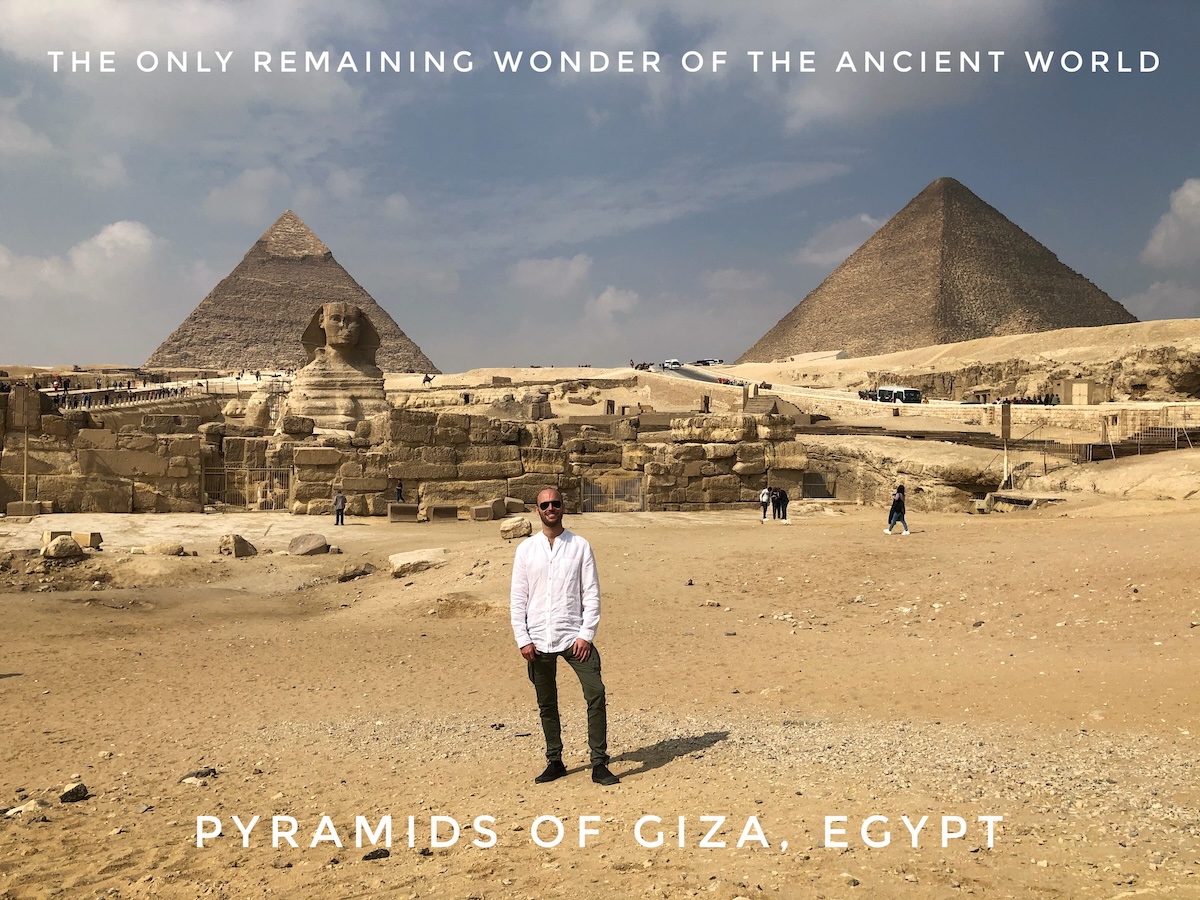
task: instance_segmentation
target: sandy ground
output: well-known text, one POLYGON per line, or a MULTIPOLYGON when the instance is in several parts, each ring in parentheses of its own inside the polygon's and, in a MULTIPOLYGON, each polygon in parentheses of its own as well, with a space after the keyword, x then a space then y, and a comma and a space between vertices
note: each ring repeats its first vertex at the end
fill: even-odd
MULTIPOLYGON (((605 599, 599 646, 609 695, 610 747, 621 785, 603 789, 589 780, 582 701, 570 672, 560 672, 570 777, 545 786, 531 782, 544 763, 534 700, 506 618, 512 546, 499 538, 496 522, 405 525, 351 519, 346 526, 282 514, 43 517, 26 525, 0 519, 0 550, 34 546, 43 527, 101 530, 106 548, 79 568, 27 573, 36 560, 16 557, 0 575, 0 810, 43 797, 49 806, 0 818, 0 897, 364 897, 529 898, 572 897, 1200 897, 1200 786, 1194 769, 1200 728, 1200 561, 1184 537, 1200 528, 1200 509, 1185 500, 1121 500, 1092 492, 1035 511, 988 515, 912 514, 912 536, 883 536, 881 509, 794 507, 790 528, 751 512, 600 514, 568 518, 597 552, 605 599), (336 576, 347 563, 385 564, 389 552, 436 547, 448 549, 445 566, 396 580, 383 571, 342 584, 336 576), (318 527, 345 552, 306 559, 283 555, 291 535, 318 527), (370 839, 355 847, 356 816, 372 826, 392 816, 391 856, 367 861, 370 839), (214 555, 218 535, 235 530, 269 553, 240 561, 214 555), (132 556, 128 547, 179 539, 198 557, 132 556), (531 830, 539 816, 562 821, 565 836, 557 847, 539 848, 531 830), (294 817, 298 847, 272 847, 272 816, 294 817), (197 816, 220 818, 225 833, 197 848, 197 816), (91 796, 60 804, 58 794, 78 774, 91 796), (233 818, 260 817, 244 845, 233 818), (915 846, 901 816, 925 822, 915 846), (184 775, 210 766, 217 774, 181 784, 184 775), (984 816, 998 816, 990 846, 984 816)), ((549 843, 557 832, 546 818, 535 834, 549 843)))

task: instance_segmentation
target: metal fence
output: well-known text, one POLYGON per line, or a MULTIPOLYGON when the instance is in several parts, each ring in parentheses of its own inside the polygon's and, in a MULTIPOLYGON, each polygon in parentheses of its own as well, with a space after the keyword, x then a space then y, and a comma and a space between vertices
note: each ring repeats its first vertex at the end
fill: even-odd
POLYGON ((206 503, 247 508, 253 507, 265 500, 276 501, 286 497, 290 489, 293 468, 269 467, 265 468, 226 468, 206 469, 203 474, 203 484, 206 503))
POLYGON ((619 512, 646 511, 645 480, 641 477, 602 477, 592 480, 585 480, 582 489, 582 512, 619 512))

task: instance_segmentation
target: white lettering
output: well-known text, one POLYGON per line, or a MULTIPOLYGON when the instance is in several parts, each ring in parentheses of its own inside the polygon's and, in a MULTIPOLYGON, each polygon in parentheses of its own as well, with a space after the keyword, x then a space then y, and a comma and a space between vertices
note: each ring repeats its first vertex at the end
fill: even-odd
POLYGON ((202 815, 197 817, 196 822, 196 844, 197 848, 204 848, 204 840, 218 837, 221 833, 221 821, 219 817, 202 815), (210 831, 205 829, 204 825, 214 825, 216 830, 210 831))
POLYGON ((1003 821, 1003 816, 995 816, 993 815, 985 816, 980 815, 978 820, 987 824, 987 846, 989 849, 993 848, 994 838, 994 827, 996 822, 1003 821))
POLYGON ((310 844, 310 849, 315 848, 319 843, 326 842, 331 842, 340 849, 344 847, 330 816, 322 816, 317 828, 314 832, 312 840, 310 844))
POLYGON ((765 848, 769 848, 769 844, 758 820, 756 816, 750 816, 747 820, 738 841, 736 845, 740 850, 746 842, 753 840, 765 848))
POLYGON ((1036 52, 1036 56, 1031 56, 1030 51, 1025 51, 1025 55, 1030 72, 1037 72, 1035 71, 1047 72, 1053 61, 1054 53, 1044 54, 1040 51, 1036 52))
POLYGON ((919 844, 919 833, 928 819, 928 816, 922 816, 914 828, 907 815, 903 815, 902 820, 911 835, 911 846, 916 849, 919 844))
POLYGON ((492 816, 483 815, 476 817, 473 821, 473 827, 476 832, 483 836, 483 840, 477 837, 471 842, 476 846, 485 849, 495 846, 497 839, 496 833, 484 824, 485 822, 489 825, 495 825, 495 818, 492 816))
POLYGON ((456 819, 452 817, 434 814, 431 818, 430 831, 430 848, 444 848, 454 846, 458 841, 460 834, 460 826, 456 819), (447 841, 439 836, 439 827, 443 824, 451 826, 452 834, 447 841))
POLYGON ((882 839, 877 841, 870 836, 869 830, 872 823, 879 822, 883 824, 887 824, 888 820, 886 816, 878 815, 873 815, 866 818, 863 822, 861 829, 861 835, 864 843, 873 848, 882 848, 890 845, 890 831, 884 831, 882 839))
POLYGON ((599 835, 599 830, 587 827, 590 822, 598 823, 601 817, 592 815, 580 816, 579 823, 579 847, 583 849, 586 845, 586 835, 599 835))
POLYGON ((140 71, 148 73, 156 70, 159 62, 157 54, 151 51, 143 51, 138 54, 136 61, 138 67, 140 71), (148 58, 149 62, 144 65, 143 60, 148 58))
POLYGON ((725 820, 725 816, 706 816, 702 815, 700 818, 701 823, 712 822, 713 825, 701 840, 698 846, 704 849, 714 849, 723 848, 727 845, 725 841, 712 841, 713 837, 723 824, 725 820))
POLYGON ((962 838, 966 833, 966 820, 957 816, 942 816, 942 847, 947 848, 949 839, 955 839, 962 838), (950 832, 948 827, 951 822, 955 822, 960 827, 954 832, 950 832))
POLYGON ((382 816, 375 830, 371 830, 368 819, 360 815, 355 818, 356 842, 356 847, 361 848, 363 844, 364 835, 371 845, 378 844, 382 833, 384 840, 384 846, 390 848, 392 844, 392 820, 390 815, 382 816))
POLYGON ((505 51, 503 58, 498 51, 492 51, 500 72, 506 72, 510 71, 515 72, 519 69, 520 63, 524 52, 519 50, 514 58, 511 51, 505 51))
POLYGON ((254 51, 254 72, 264 71, 271 72, 271 53, 268 51, 254 51))
POLYGON ((562 841, 565 831, 562 821, 556 817, 551 815, 543 815, 535 819, 531 828, 531 836, 534 842, 540 847, 547 849, 555 847, 562 841), (556 837, 549 841, 544 841, 540 836, 539 830, 541 825, 546 822, 552 822, 556 829, 556 837))
POLYGON ((847 833, 844 828, 834 828, 832 823, 843 823, 847 822, 847 816, 825 816, 825 833, 824 846, 828 848, 836 848, 843 849, 848 847, 847 841, 833 841, 834 836, 843 836, 847 833))
POLYGON ((653 841, 647 841, 642 835, 642 828, 645 824, 650 823, 661 825, 661 818, 651 815, 647 815, 640 818, 635 825, 635 840, 642 846, 646 848, 656 848, 662 845, 663 841, 663 835, 661 831, 657 832, 653 841))
POLYGON ((258 822, 260 817, 256 814, 247 825, 243 825, 239 817, 236 815, 232 817, 235 825, 243 836, 242 844, 243 848, 249 847, 249 835, 258 822))
POLYGON ((298 828, 298 823, 295 818, 288 816, 272 816, 272 844, 274 848, 278 848, 280 839, 286 840, 294 849, 298 849, 298 845, 294 839, 294 836, 298 828), (284 830, 279 827, 283 825, 291 826, 284 830))

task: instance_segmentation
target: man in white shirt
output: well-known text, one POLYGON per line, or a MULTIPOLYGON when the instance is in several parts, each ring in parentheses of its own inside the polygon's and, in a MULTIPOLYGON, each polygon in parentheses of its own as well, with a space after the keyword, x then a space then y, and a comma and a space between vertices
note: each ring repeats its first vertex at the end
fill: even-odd
POLYGON ((579 677, 588 711, 588 736, 593 782, 609 786, 620 781, 608 768, 606 702, 599 654, 593 644, 600 617, 600 591, 594 556, 588 542, 562 526, 563 505, 561 494, 556 488, 547 488, 537 495, 537 512, 544 528, 519 544, 514 560, 510 601, 511 621, 517 645, 527 664, 528 677, 534 685, 546 744, 547 768, 534 779, 538 783, 550 782, 568 774, 562 759, 563 747, 559 716, 556 671, 558 657, 563 657, 579 677))

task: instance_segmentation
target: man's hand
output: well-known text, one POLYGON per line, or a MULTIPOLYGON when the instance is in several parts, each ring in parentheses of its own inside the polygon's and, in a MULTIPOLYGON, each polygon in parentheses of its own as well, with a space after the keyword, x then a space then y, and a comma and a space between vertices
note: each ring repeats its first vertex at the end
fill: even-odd
POLYGON ((591 643, 586 640, 578 637, 574 642, 572 648, 572 657, 578 661, 585 662, 591 656, 591 643))
POLYGON ((520 648, 520 652, 523 658, 529 661, 535 660, 539 654, 534 644, 530 643, 520 648))

